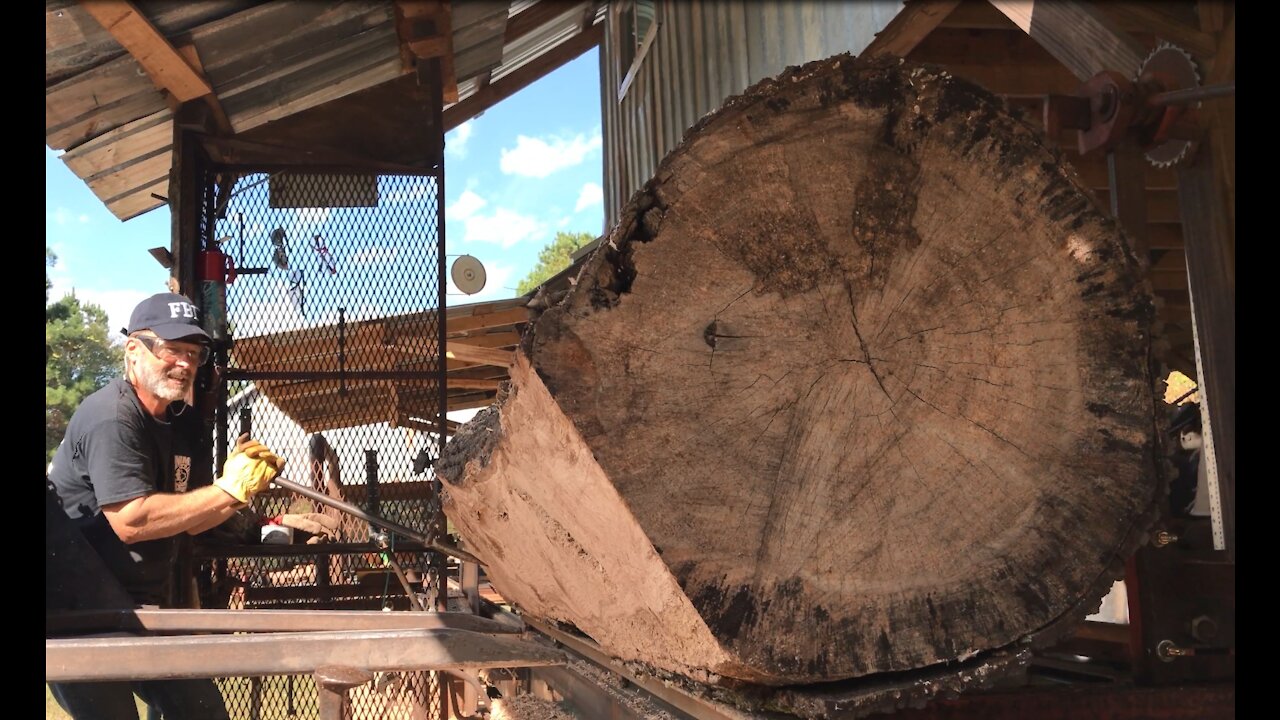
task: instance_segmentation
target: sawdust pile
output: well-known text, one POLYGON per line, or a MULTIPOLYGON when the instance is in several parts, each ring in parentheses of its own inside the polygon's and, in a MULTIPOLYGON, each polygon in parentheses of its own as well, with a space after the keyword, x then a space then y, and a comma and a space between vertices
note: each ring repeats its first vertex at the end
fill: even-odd
POLYGON ((593 663, 575 660, 571 660, 567 665, 569 669, 586 678, 602 688, 616 701, 647 720, 676 720, 673 716, 659 708, 649 697, 629 688, 626 679, 593 663))
POLYGON ((524 694, 515 696, 504 697, 493 701, 489 720, 579 720, 581 719, 563 709, 559 704, 530 695, 524 694))

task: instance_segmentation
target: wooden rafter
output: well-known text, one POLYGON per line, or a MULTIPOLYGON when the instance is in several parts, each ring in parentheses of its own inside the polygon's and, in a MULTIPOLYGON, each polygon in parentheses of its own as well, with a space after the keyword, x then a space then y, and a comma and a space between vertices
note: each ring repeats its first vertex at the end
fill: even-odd
POLYGON ((489 365, 494 365, 502 367, 510 364, 515 359, 512 351, 481 347, 451 340, 446 346, 446 358, 489 365))
POLYGON ((485 313, 446 318, 446 330, 450 337, 454 337, 491 328, 528 322, 531 314, 526 307, 514 307, 508 309, 485 313))
POLYGON ((468 98, 444 110, 444 128, 446 132, 452 129, 524 88, 600 43, 602 36, 602 24, 596 24, 586 31, 575 34, 534 60, 496 81, 491 83, 468 98))
POLYGON ((1115 21, 1120 28, 1134 32, 1149 33, 1160 39, 1170 42, 1189 52, 1197 58, 1207 58, 1213 55, 1216 43, 1212 35, 1186 23, 1171 14, 1160 5, 1152 3, 1114 2, 1098 3, 1098 8, 1115 21))
POLYGON ((165 37, 132 3, 125 0, 82 0, 83 7, 143 68, 155 84, 169 95, 174 106, 193 100, 203 99, 209 107, 216 133, 226 137, 235 132, 229 118, 206 77, 196 48, 189 43, 179 48, 174 47, 165 37))
POLYGON ((1018 0, 988 0, 1017 26, 1033 38, 1078 78, 1084 81, 1105 70, 1114 70, 1128 75, 1136 74, 1147 52, 1138 42, 1121 30, 1112 19, 1091 5, 1076 1, 1018 0))
POLYGON ((169 93, 180 103, 202 97, 213 93, 212 87, 204 76, 193 68, 188 62, 132 3, 125 0, 83 0, 82 4, 85 10, 100 23, 143 68, 158 86, 169 93))
POLYGON ((865 58, 883 54, 905 57, 927 36, 960 4, 960 0, 918 0, 914 2, 908 2, 901 10, 861 53, 865 58))

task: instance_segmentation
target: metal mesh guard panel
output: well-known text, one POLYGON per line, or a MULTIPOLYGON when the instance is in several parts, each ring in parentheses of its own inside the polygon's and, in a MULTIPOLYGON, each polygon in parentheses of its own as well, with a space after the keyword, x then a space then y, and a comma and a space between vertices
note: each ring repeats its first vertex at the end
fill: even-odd
MULTIPOLYGON (((372 682, 349 691, 344 717, 350 720, 420 720, 442 718, 442 679, 437 672, 416 672, 412 673, 376 673, 372 682)), ((318 718, 318 701, 314 680, 308 675, 283 675, 252 678, 219 678, 215 680, 224 698, 230 720, 310 720, 318 718)))
MULTIPOLYGON (((415 473, 413 460, 423 450, 438 457, 437 423, 441 415, 443 269, 439 209, 439 182, 434 176, 389 176, 354 173, 258 173, 240 176, 211 235, 236 266, 238 276, 227 285, 227 319, 234 343, 227 366, 252 378, 229 382, 227 411, 233 426, 243 411, 252 418, 252 434, 288 461, 284 476, 418 530, 440 521, 430 469, 415 473)), ((216 584, 234 584, 226 600, 230 608, 409 609, 403 590, 377 553, 326 557, 229 558, 214 572, 216 584)), ((219 679, 232 718, 308 718, 317 715, 315 685, 309 676, 219 679)), ((441 699, 435 673, 382 673, 374 683, 351 691, 348 718, 441 717, 441 699)), ((256 498, 253 509, 265 518, 284 513, 297 497, 274 489, 256 498)), ((324 509, 341 522, 341 541, 365 542, 369 525, 324 509)), ((400 566, 429 578, 431 570, 424 555, 396 552, 400 566)))

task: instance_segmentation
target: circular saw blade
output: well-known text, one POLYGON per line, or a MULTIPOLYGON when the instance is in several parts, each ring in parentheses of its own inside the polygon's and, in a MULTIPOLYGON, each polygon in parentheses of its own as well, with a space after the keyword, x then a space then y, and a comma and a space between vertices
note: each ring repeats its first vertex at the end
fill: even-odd
MULTIPOLYGON (((1138 80, 1150 79, 1157 80, 1165 91, 1196 88, 1200 86, 1200 78, 1194 59, 1187 52, 1176 46, 1163 41, 1143 62, 1138 74, 1138 80)), ((1169 167, 1179 162, 1187 156, 1193 145, 1192 141, 1181 139, 1171 139, 1146 151, 1145 156, 1155 167, 1169 167)), ((1198 101, 1192 107, 1199 107, 1198 101)))

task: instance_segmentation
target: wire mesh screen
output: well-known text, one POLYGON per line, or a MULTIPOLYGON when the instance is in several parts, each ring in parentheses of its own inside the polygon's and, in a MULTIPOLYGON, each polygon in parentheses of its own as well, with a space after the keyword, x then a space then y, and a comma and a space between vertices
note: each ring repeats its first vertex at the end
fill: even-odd
MULTIPOLYGON (((435 671, 414 673, 376 673, 372 682, 352 689, 348 693, 349 700, 344 715, 351 720, 409 720, 446 718, 442 711, 442 680, 435 671)), ((219 678, 215 680, 225 699, 230 720, 300 720, 318 717, 319 708, 315 682, 309 675, 284 675, 252 678, 219 678)))
MULTIPOLYGON (((430 463, 439 453, 444 391, 443 321, 444 263, 439 180, 434 176, 395 176, 350 172, 288 172, 227 175, 235 184, 217 193, 215 226, 207 237, 229 258, 225 314, 231 342, 224 379, 227 426, 215 441, 223 448, 243 428, 286 460, 283 477, 415 530, 429 533, 444 527, 430 463)), ((220 558, 205 565, 217 602, 231 608, 410 609, 404 584, 427 595, 436 579, 438 560, 426 553, 397 551, 394 538, 389 552, 342 552, 220 558)), ((220 682, 233 718, 316 717, 315 687, 310 677, 231 678, 220 682)), ((385 673, 375 683, 352 690, 350 718, 441 717, 440 694, 432 673, 385 673)), ((254 499, 252 510, 263 520, 291 512, 321 512, 338 521, 338 543, 369 543, 370 524, 275 487, 254 499)))

